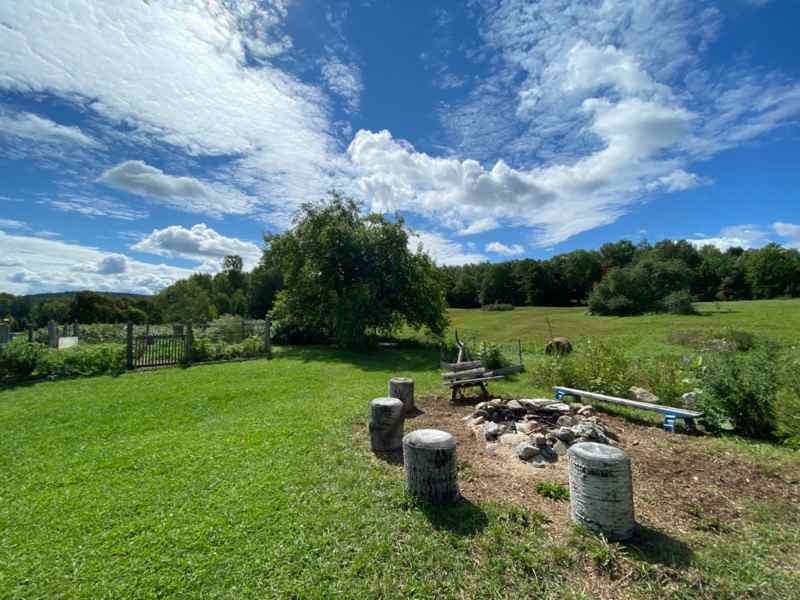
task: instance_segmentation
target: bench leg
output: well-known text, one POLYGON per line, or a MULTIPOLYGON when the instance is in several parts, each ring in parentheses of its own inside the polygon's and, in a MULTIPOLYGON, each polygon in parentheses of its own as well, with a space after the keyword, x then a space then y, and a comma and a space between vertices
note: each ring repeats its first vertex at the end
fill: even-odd
POLYGON ((697 431, 694 418, 690 417, 685 417, 684 420, 685 426, 687 433, 694 433, 697 431))
POLYGON ((484 383, 480 383, 480 387, 482 392, 482 396, 484 399, 488 398, 489 394, 487 389, 484 383))
POLYGON ((453 403, 456 401, 457 395, 457 387, 452 387, 451 390, 451 403, 453 403))
POLYGON ((670 414, 666 414, 664 417, 663 426, 664 430, 673 433, 675 432, 675 423, 676 419, 675 415, 670 414))

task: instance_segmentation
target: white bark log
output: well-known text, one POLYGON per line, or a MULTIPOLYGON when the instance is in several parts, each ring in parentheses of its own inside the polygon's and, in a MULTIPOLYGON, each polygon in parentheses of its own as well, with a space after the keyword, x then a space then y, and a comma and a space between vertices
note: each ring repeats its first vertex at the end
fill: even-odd
POLYGON ((388 396, 394 398, 400 399, 403 403, 404 407, 404 412, 407 414, 413 411, 415 407, 414 402, 414 381, 409 378, 398 377, 389 379, 388 390, 388 396))
POLYGON ((630 460, 621 449, 592 442, 574 444, 568 451, 571 512, 572 520, 594 531, 602 533, 610 540, 622 540, 630 538, 634 534, 635 526, 630 460))
POLYGON ((390 452, 397 451, 402 448, 404 417, 404 406, 402 401, 396 398, 387 397, 373 399, 370 404, 371 416, 369 426, 371 449, 375 452, 390 452))
POLYGON ((459 498, 456 462, 456 443, 454 437, 447 432, 430 429, 412 431, 403 438, 403 451, 406 479, 406 490, 410 495, 432 503, 440 504, 453 502, 459 498))

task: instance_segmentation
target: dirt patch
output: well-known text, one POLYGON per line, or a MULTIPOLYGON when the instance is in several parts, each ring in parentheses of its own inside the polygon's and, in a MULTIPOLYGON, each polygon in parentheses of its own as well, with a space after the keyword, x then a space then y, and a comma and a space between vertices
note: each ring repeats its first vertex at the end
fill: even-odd
MULTIPOLYGON (((769 469, 745 461, 731 452, 721 453, 708 448, 706 438, 666 432, 658 428, 633 423, 620 417, 599 413, 603 422, 620 435, 619 447, 623 448, 632 461, 635 509, 638 522, 672 533, 686 533, 693 529, 724 530, 734 527, 748 501, 767 498, 800 503, 800 483, 778 476, 769 469)), ((493 501, 517 503, 545 514, 551 521, 550 530, 555 534, 568 531, 569 503, 545 499, 535 492, 536 484, 543 481, 555 482, 568 486, 568 464, 565 459, 542 467, 535 467, 516 458, 512 449, 506 446, 489 447, 466 427, 464 417, 474 412, 473 403, 453 405, 441 395, 418 398, 418 406, 424 411, 406 423, 406 431, 422 428, 434 428, 448 431, 457 438, 460 470, 459 483, 464 496, 471 501, 493 501)))

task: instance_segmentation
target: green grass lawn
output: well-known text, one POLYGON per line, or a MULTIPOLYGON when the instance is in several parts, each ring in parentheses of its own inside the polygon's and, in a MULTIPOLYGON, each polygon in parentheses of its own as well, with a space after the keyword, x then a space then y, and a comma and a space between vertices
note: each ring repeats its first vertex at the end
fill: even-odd
MULTIPOLYGON (((511 505, 465 503, 450 509, 433 509, 410 502, 404 497, 402 468, 376 460, 368 451, 366 424, 368 400, 384 394, 389 376, 408 375, 416 379, 418 393, 440 391, 436 352, 421 350, 383 350, 364 355, 312 348, 280 351, 275 359, 35 384, 0 391, 0 598, 266 598, 393 597, 448 598, 592 597, 599 588, 605 597, 798 597, 800 541, 798 507, 764 500, 742 506, 749 519, 724 539, 714 532, 692 531, 684 541, 693 553, 678 560, 653 537, 648 551, 628 549, 574 533, 554 540, 543 524, 543 517, 511 505), (624 579, 614 575, 623 566, 624 579)), ((765 456, 780 455, 781 464, 800 467, 800 461, 788 451, 768 446, 765 456)), ((533 391, 522 379, 495 387, 497 391, 533 391)), ((709 445, 709 451, 739 452, 739 444, 709 445)))
POLYGON ((587 315, 586 308, 517 307, 512 311, 493 312, 476 309, 453 309, 449 311, 453 327, 466 337, 503 343, 515 343, 520 339, 526 348, 541 349, 549 338, 551 328, 554 335, 578 341, 588 338, 603 339, 612 338, 633 354, 649 354, 677 349, 668 339, 670 334, 685 331, 722 331, 728 328, 746 331, 769 337, 783 343, 796 343, 800 334, 800 299, 695 304, 700 314, 695 316, 651 315, 632 317, 608 317, 587 315))

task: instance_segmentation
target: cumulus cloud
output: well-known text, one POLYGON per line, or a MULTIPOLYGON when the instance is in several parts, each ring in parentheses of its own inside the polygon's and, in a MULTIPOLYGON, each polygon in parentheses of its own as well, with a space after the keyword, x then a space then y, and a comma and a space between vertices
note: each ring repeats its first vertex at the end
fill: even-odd
POLYGON ((43 143, 61 143, 76 144, 89 147, 99 147, 101 144, 85 133, 78 127, 61 125, 49 119, 30 113, 18 113, 16 114, 0 114, 0 135, 7 135, 43 143))
POLYGON ((453 241, 438 233, 426 231, 418 231, 409 237, 408 247, 414 252, 421 246, 424 253, 428 254, 437 264, 447 266, 481 263, 488 260, 485 255, 466 251, 462 244, 453 241))
POLYGON ((794 224, 782 222, 775 222, 772 227, 776 234, 784 239, 783 244, 790 247, 800 249, 800 224, 794 224))
POLYGON ((127 271, 128 265, 127 257, 119 254, 112 254, 104 257, 98 262, 96 272, 102 275, 111 275, 123 273, 127 271))
POLYGON ((739 247, 746 249, 755 248, 765 245, 769 241, 766 233, 762 228, 757 225, 749 224, 730 226, 722 229, 718 235, 714 237, 703 237, 686 240, 699 248, 708 245, 715 246, 725 252, 728 248, 739 247))
POLYGON ((188 277, 194 271, 162 264, 154 264, 133 260, 122 255, 104 252, 96 248, 26 235, 12 235, 0 232, 0 256, 4 257, 0 265, 0 286, 6 291, 17 294, 87 289, 152 294, 179 279, 188 277))
POLYGON ((175 258, 181 258, 199 261, 208 265, 211 258, 216 263, 226 255, 239 255, 243 258, 246 268, 251 268, 259 261, 261 254, 261 249, 255 243, 221 235, 213 229, 202 223, 193 226, 189 229, 176 225, 154 230, 130 248, 135 251, 175 258))
POLYGON ((518 244, 507 245, 497 241, 493 241, 485 245, 485 251, 506 256, 517 256, 524 253, 524 248, 522 245, 518 244))

